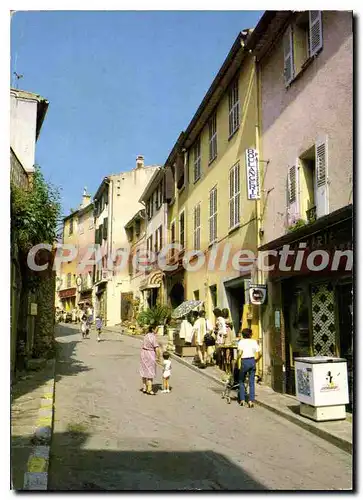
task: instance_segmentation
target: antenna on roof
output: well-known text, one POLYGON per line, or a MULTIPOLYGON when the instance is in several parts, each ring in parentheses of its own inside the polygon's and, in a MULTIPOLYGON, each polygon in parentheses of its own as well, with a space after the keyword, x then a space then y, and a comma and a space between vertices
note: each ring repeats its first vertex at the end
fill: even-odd
POLYGON ((19 83, 18 83, 21 78, 23 78, 24 75, 23 74, 19 74, 15 71, 13 72, 14 74, 16 79, 16 83, 15 84, 17 90, 18 88, 19 83))

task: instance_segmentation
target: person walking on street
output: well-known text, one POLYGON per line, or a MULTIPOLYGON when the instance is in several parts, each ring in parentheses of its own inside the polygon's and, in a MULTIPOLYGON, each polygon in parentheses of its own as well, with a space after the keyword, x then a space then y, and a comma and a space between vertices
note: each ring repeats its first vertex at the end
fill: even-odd
POLYGON ((200 368, 205 368, 206 364, 206 347, 204 342, 204 338, 207 332, 207 323, 205 317, 205 311, 199 311, 199 318, 195 322, 193 326, 195 344, 197 348, 197 353, 200 363, 200 368))
POLYGON ((103 324, 102 323, 102 319, 101 315, 99 315, 96 317, 96 321, 97 337, 97 341, 100 342, 101 338, 101 332, 103 324))
POLYGON ((256 362, 261 358, 259 343, 254 339, 252 339, 252 331, 249 327, 242 330, 242 338, 238 343, 238 348, 237 361, 239 369, 239 404, 244 407, 246 399, 245 383, 246 375, 249 374, 249 388, 248 407, 254 407, 255 391, 255 384, 256 362), (256 358, 256 354, 258 354, 257 360, 256 358))
POLYGON ((149 325, 148 330, 143 340, 141 348, 140 359, 140 367, 139 372, 142 379, 142 388, 141 390, 144 394, 155 395, 152 384, 156 374, 156 367, 157 359, 159 362, 160 356, 160 349, 156 337, 156 327, 149 325))

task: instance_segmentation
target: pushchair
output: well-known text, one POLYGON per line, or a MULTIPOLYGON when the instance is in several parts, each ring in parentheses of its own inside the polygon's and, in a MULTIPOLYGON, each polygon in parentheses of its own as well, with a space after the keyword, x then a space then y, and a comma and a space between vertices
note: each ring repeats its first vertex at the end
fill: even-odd
POLYGON ((227 404, 231 404, 231 397, 230 395, 231 391, 238 390, 239 388, 239 368, 235 367, 232 374, 229 375, 225 383, 224 389, 222 393, 222 399, 226 399, 227 404))
MULTIPOLYGON (((235 390, 239 391, 239 369, 235 366, 233 373, 229 375, 228 379, 226 380, 224 389, 222 393, 222 399, 226 399, 227 404, 231 404, 231 398, 230 393, 235 390)), ((249 380, 250 374, 248 373, 245 378, 245 383, 244 381, 245 389, 246 396, 248 392, 249 380)), ((256 375, 256 383, 259 384, 261 383, 261 377, 258 375, 256 375)))

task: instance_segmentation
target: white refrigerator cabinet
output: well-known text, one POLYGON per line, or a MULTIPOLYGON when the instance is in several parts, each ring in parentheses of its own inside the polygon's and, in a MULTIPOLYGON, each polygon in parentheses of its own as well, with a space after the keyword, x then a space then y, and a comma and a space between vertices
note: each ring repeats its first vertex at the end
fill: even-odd
POLYGON ((296 396, 300 403, 300 410, 301 414, 315 420, 333 420, 345 418, 345 405, 349 403, 347 365, 345 359, 320 356, 313 357, 295 358, 295 370, 296 396))

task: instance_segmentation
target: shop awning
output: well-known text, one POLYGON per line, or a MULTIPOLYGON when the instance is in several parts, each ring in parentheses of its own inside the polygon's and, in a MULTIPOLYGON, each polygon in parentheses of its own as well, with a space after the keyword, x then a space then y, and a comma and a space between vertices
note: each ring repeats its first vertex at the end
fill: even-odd
POLYGON ((61 299, 65 299, 71 297, 76 296, 76 288, 70 288, 68 289, 59 291, 59 298, 61 299))
POLYGON ((163 279, 163 275, 162 271, 158 270, 153 272, 146 278, 141 282, 140 286, 140 290, 143 290, 151 288, 159 288, 161 285, 163 279))

